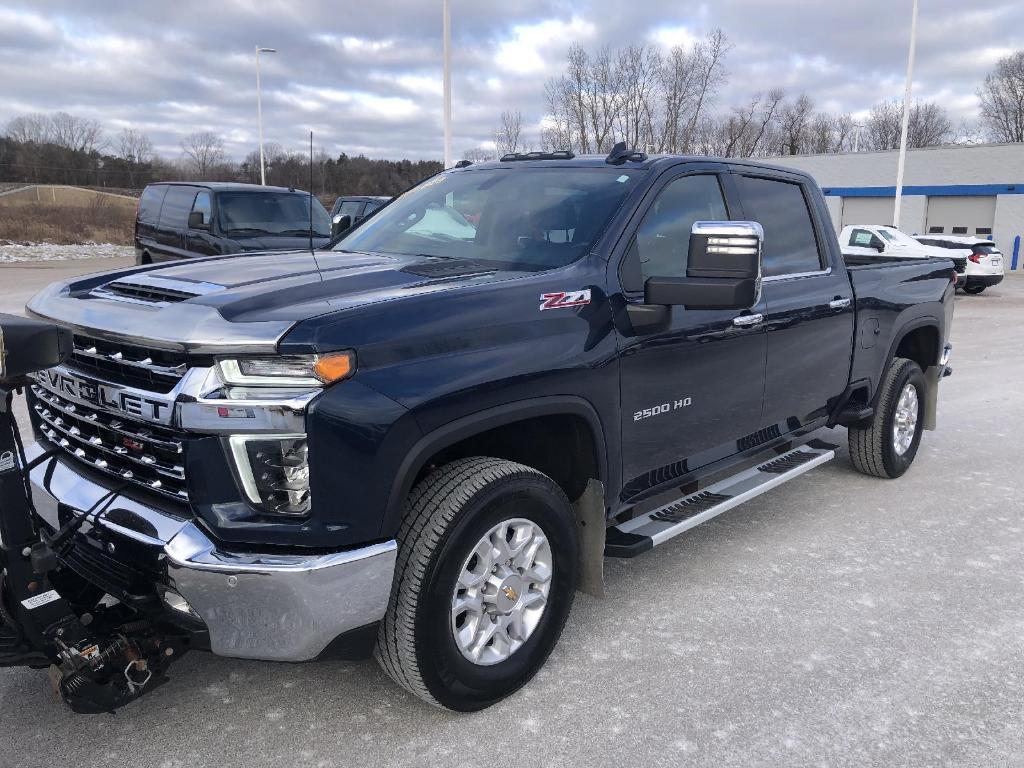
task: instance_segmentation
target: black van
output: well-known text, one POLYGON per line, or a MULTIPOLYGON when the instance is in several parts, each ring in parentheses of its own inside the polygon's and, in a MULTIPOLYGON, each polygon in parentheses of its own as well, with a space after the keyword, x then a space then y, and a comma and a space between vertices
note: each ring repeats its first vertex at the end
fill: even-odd
MULTIPOLYGON (((135 231, 136 262, 142 264, 190 257, 260 251, 307 249, 310 243, 310 196, 307 192, 287 188, 223 182, 168 182, 151 184, 145 188, 139 202, 135 231)), ((323 247, 330 241, 331 220, 322 204, 314 197, 312 203, 313 248, 323 247)))

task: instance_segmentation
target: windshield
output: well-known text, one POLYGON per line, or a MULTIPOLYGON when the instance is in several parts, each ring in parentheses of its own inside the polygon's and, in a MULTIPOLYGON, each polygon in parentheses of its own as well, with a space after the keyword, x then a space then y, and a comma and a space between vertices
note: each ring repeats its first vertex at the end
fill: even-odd
POLYGON ((882 237, 891 242, 896 242, 910 246, 918 246, 919 242, 913 238, 901 231, 893 228, 881 227, 877 230, 882 237))
MULTIPOLYGON (((310 227, 310 196, 304 193, 278 192, 222 192, 217 197, 219 226, 226 236, 248 236, 271 235, 301 236, 308 235, 310 227)), ((331 237, 330 217, 320 202, 314 198, 312 209, 312 226, 315 237, 331 237)))
POLYGON ((566 265, 584 256, 635 183, 636 173, 613 168, 519 168, 471 170, 437 175, 400 197, 334 246, 336 250, 421 255, 462 259, 507 269, 538 271, 566 265))

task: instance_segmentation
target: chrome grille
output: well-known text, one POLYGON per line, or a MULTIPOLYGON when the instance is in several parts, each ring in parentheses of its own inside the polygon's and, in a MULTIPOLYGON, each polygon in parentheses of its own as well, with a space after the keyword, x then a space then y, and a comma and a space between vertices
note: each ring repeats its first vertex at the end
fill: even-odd
POLYGON ((183 444, 180 435, 169 429, 138 423, 91 406, 74 403, 53 393, 39 385, 31 385, 34 401, 32 406, 43 434, 51 441, 79 460, 98 470, 172 498, 188 501, 185 479, 183 444))
POLYGON ((183 353, 166 350, 153 349, 76 334, 74 338, 74 349, 71 360, 72 366, 84 372, 95 374, 108 381, 156 392, 166 393, 174 388, 188 370, 188 361, 183 353))

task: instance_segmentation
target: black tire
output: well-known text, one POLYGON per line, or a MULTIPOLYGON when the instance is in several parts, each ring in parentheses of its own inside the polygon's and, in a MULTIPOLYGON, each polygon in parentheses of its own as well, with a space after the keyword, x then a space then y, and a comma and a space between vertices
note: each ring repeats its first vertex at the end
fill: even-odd
POLYGON ((964 286, 963 291, 968 294, 973 295, 981 294, 988 286, 982 285, 973 285, 969 284, 964 286))
POLYGON ((923 372, 917 363, 908 359, 896 357, 891 362, 883 380, 882 387, 874 415, 868 425, 862 428, 852 427, 848 428, 848 443, 850 455, 855 468, 861 473, 883 478, 895 478, 903 475, 914 461, 922 437, 926 384, 923 372), (893 443, 893 429, 899 397, 908 383, 916 388, 918 402, 916 428, 911 444, 903 454, 898 453, 893 443))
POLYGON ((398 536, 399 550, 389 606, 378 635, 375 656, 386 673, 401 686, 430 704, 457 711, 475 711, 489 706, 517 691, 540 669, 559 638, 573 601, 579 561, 578 536, 570 503, 559 486, 547 476, 527 466, 496 458, 474 457, 455 461, 431 472, 414 488, 405 504, 403 522, 398 536), (459 572, 476 543, 497 523, 510 518, 526 518, 540 527, 550 544, 553 557, 552 581, 545 610, 528 640, 505 660, 487 667, 472 663, 458 650, 451 628, 451 602, 459 572))

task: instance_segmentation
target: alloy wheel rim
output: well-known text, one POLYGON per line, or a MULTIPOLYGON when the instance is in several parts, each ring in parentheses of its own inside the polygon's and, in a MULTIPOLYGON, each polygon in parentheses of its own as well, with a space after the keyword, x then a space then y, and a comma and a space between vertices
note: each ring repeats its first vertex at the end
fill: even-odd
POLYGON ((522 518, 501 521, 480 538, 462 565, 451 600, 451 628, 456 645, 464 657, 475 664, 487 666, 505 661, 525 643, 537 628, 546 610, 553 572, 552 548, 542 529, 535 522, 522 518))
POLYGON ((901 456, 905 454, 912 444, 916 431, 918 416, 918 396, 916 387, 908 382, 904 387, 897 402, 894 420, 892 441, 895 452, 901 456))

